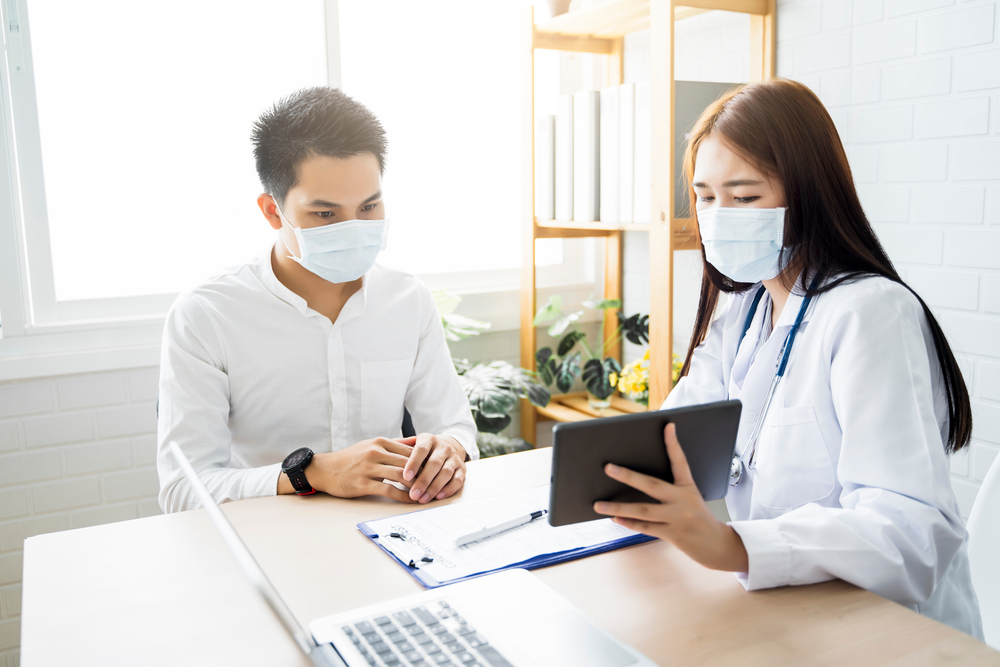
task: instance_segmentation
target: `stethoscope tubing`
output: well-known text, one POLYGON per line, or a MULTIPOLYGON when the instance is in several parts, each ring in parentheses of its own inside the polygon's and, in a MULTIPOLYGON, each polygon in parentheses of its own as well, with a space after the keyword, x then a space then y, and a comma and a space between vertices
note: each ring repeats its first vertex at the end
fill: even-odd
MULTIPOLYGON (((796 318, 782 346, 774 376, 771 382, 759 415, 749 439, 742 452, 734 457, 730 477, 730 486, 736 486, 742 480, 744 465, 751 470, 756 469, 756 447, 764 421, 774 395, 787 367, 794 341, 813 296, 808 294, 802 301, 796 318), (747 452, 751 453, 749 459, 745 462, 747 452)), ((759 304, 766 288, 762 285, 755 295, 745 319, 739 342, 737 346, 737 354, 744 338, 749 329, 759 304)), ((809 287, 809 291, 814 290, 818 282, 815 277, 809 287)))

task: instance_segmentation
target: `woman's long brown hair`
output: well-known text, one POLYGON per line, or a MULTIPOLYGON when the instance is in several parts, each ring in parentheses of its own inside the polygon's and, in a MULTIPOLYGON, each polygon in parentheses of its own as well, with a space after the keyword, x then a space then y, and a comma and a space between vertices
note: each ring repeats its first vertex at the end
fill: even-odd
MULTIPOLYGON (((794 262, 804 275, 816 276, 821 287, 811 291, 801 284, 797 290, 809 294, 819 294, 837 286, 871 276, 882 276, 907 288, 921 304, 929 326, 941 368, 948 403, 949 431, 946 449, 950 454, 967 446, 971 437, 972 415, 968 392, 960 368, 941 328, 922 298, 903 282, 879 242, 863 210, 853 182, 848 160, 834 123, 817 96, 808 87, 790 80, 775 79, 740 87, 728 92, 705 110, 692 129, 684 158, 684 172, 692 202, 698 201, 691 186, 698 149, 706 138, 713 135, 757 168, 783 185, 786 200, 785 247, 796 247, 794 262)), ((705 339, 721 293, 744 292, 753 285, 733 282, 706 261, 702 246, 703 273, 697 317, 681 375, 688 373, 695 348, 705 339)))

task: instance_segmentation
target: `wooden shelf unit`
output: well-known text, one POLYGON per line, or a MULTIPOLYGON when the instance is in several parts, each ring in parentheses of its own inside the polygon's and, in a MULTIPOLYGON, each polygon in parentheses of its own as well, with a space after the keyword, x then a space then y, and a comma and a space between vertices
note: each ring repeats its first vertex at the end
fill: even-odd
MULTIPOLYGON (((750 81, 774 77, 776 0, 612 0, 575 12, 560 15, 536 26, 532 7, 525 8, 522 20, 522 183, 521 366, 535 370, 536 332, 532 322, 538 305, 536 299, 535 240, 541 238, 575 238, 598 237, 605 239, 604 298, 622 298, 622 231, 636 231, 649 233, 650 271, 650 406, 659 406, 670 391, 673 342, 673 251, 700 248, 696 220, 675 217, 672 185, 679 176, 674 169, 674 20, 717 9, 750 14, 750 81), (545 49, 603 54, 608 55, 607 87, 623 83, 624 34, 650 29, 652 190, 650 224, 536 220, 534 202, 534 50, 545 49)), ((521 436, 534 443, 537 420, 578 421, 595 417, 577 395, 554 396, 548 408, 536 408, 524 399, 521 404, 521 436)), ((635 412, 634 403, 617 397, 612 412, 635 412)), ((613 335, 618 324, 610 317, 602 334, 606 340, 613 335)), ((607 354, 621 358, 620 342, 607 354)))

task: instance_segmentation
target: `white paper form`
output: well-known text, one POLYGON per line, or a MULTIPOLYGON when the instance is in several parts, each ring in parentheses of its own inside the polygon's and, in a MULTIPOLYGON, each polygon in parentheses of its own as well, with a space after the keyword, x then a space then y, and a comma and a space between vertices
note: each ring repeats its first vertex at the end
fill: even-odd
POLYGON ((420 554, 433 558, 433 563, 418 562, 421 571, 440 582, 444 582, 498 569, 526 561, 539 556, 595 546, 633 536, 638 534, 606 519, 556 527, 549 525, 545 516, 483 540, 458 547, 454 542, 458 536, 548 507, 550 484, 464 503, 460 503, 369 522, 367 526, 379 536, 378 541, 405 562, 420 554), (390 537, 391 532, 403 536, 406 541, 390 537))

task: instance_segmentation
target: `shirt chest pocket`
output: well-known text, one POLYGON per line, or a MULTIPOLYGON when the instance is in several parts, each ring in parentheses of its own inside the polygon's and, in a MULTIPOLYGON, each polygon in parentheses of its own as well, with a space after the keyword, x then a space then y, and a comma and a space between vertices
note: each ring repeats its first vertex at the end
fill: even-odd
POLYGON ((834 469, 813 409, 810 404, 782 409, 771 409, 761 435, 759 458, 755 479, 755 494, 759 502, 770 509, 785 510, 826 498, 835 488, 834 469))
POLYGON ((387 361, 367 362, 361 363, 361 409, 360 424, 363 432, 372 437, 398 437, 401 428, 405 396, 413 367, 414 358, 387 361))

